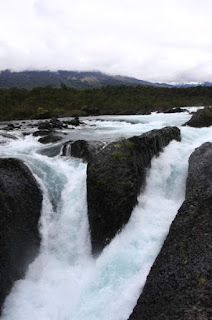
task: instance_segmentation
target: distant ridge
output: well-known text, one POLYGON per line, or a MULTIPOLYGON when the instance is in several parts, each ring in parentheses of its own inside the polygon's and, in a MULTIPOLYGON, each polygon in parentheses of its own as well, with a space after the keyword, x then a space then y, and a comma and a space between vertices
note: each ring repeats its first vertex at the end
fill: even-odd
POLYGON ((118 86, 122 85, 131 86, 143 86, 166 87, 185 87, 208 86, 212 86, 212 82, 203 82, 177 83, 173 83, 169 84, 165 83, 154 83, 138 79, 131 77, 116 75, 110 75, 97 71, 81 71, 68 71, 64 70, 52 71, 47 70, 45 71, 37 71, 33 70, 29 71, 14 72, 9 70, 0 71, 0 88, 8 88, 13 87, 31 89, 37 87, 42 87, 51 86, 56 88, 60 88, 62 84, 68 87, 78 89, 83 89, 100 88, 104 86, 118 86))
POLYGON ((54 72, 55 71, 29 71, 13 72, 9 70, 5 70, 0 72, 0 88, 8 88, 12 87, 23 88, 31 89, 35 87, 43 87, 48 86, 57 87, 61 87, 61 83, 68 87, 79 89, 99 88, 105 86, 121 86, 119 85, 136 86, 140 85, 143 86, 170 87, 172 85, 164 84, 152 83, 147 81, 139 80, 135 78, 128 77, 117 75, 118 76, 109 75, 99 72, 83 72, 59 70, 54 72))

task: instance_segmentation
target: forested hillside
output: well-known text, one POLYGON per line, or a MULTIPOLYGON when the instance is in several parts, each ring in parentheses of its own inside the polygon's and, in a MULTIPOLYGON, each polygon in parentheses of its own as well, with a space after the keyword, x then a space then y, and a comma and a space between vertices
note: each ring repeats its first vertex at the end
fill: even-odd
POLYGON ((51 116, 55 115, 60 116, 68 116, 76 114, 83 115, 87 115, 89 110, 94 110, 93 114, 135 114, 140 112, 144 112, 158 110, 165 110, 174 107, 185 106, 212 105, 212 87, 178 88, 171 88, 147 87, 139 86, 135 87, 127 86, 119 86, 117 87, 111 86, 95 89, 77 90, 72 88, 68 88, 65 85, 61 88, 53 88, 49 86, 42 88, 35 88, 30 90, 14 88, 6 89, 0 89, 0 120, 34 118, 42 115, 51 116))

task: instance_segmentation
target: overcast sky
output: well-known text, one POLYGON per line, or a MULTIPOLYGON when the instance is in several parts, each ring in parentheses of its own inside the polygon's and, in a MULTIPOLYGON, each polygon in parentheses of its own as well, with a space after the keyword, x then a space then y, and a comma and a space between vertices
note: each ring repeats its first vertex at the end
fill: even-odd
POLYGON ((118 74, 131 76, 150 81, 197 81, 212 80, 212 0, 0 0, 0 70, 8 69, 15 70, 47 69, 54 70, 62 69, 67 70, 99 70, 111 74, 118 74))

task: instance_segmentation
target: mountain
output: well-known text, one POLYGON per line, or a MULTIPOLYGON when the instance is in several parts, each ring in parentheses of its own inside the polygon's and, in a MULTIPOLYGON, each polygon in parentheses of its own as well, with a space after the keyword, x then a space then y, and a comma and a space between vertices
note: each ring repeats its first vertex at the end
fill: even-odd
POLYGON ((79 89, 98 88, 109 85, 112 86, 118 86, 122 85, 133 86, 137 86, 139 85, 144 86, 171 87, 171 85, 165 84, 153 83, 141 80, 134 78, 117 75, 118 76, 109 75, 99 72, 87 72, 67 71, 59 70, 55 72, 51 71, 31 71, 13 72, 9 70, 5 70, 0 72, 0 88, 7 88, 12 87, 25 88, 30 89, 36 87, 43 87, 48 86, 57 87, 61 87, 61 83, 68 87, 71 87, 79 89))
POLYGON ((13 87, 31 89, 35 87, 41 87, 50 86, 58 88, 64 85, 68 87, 79 89, 101 88, 101 87, 110 85, 111 86, 118 86, 122 85, 131 86, 143 86, 166 87, 177 87, 181 88, 201 86, 212 86, 212 82, 201 82, 169 83, 154 83, 142 80, 136 79, 136 78, 117 75, 109 75, 101 72, 95 71, 92 72, 86 71, 81 72, 77 71, 68 71, 64 70, 52 71, 47 70, 45 71, 29 71, 13 72, 9 70, 0 71, 0 88, 8 88, 13 87))

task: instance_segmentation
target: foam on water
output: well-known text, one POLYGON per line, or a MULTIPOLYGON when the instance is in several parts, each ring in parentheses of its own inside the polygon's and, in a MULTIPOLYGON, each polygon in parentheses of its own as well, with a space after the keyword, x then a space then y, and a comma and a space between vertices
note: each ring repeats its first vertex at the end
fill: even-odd
MULTIPOLYGON (((5 303, 2 320, 126 320, 132 311, 150 269, 159 251, 168 232, 169 227, 176 213, 184 198, 186 174, 188 166, 188 158, 193 149, 206 141, 212 141, 211 127, 199 129, 182 127, 182 142, 173 141, 167 146, 158 158, 154 158, 147 179, 146 187, 144 193, 139 196, 138 205, 134 208, 130 221, 105 249, 99 257, 94 259, 91 255, 87 216, 86 195, 86 165, 80 161, 71 158, 67 159, 59 156, 51 158, 36 153, 41 147, 37 140, 29 137, 21 141, 13 141, 10 145, 0 147, 4 156, 15 156, 24 160, 33 171, 42 186, 44 197, 41 224, 42 243, 39 255, 29 268, 25 279, 17 281, 5 303)), ((128 127, 128 123, 122 123, 121 129, 118 125, 116 129, 118 134, 128 127)), ((149 118, 149 126, 154 127, 155 118, 149 118)), ((176 121, 176 115, 172 116, 173 122, 176 121)))

